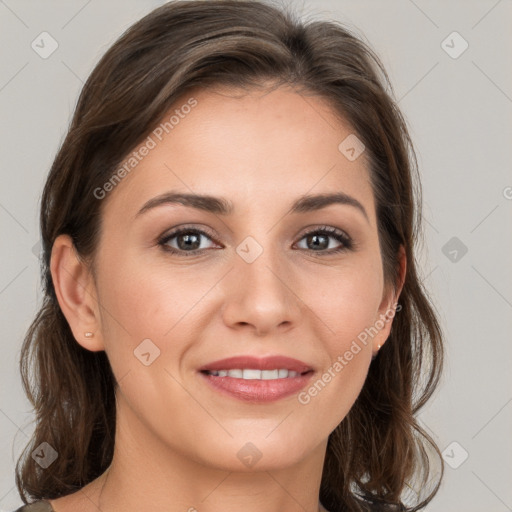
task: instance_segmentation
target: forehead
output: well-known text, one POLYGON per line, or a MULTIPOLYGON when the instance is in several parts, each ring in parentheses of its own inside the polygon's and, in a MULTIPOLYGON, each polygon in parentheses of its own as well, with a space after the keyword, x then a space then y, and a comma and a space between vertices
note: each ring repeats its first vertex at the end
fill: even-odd
POLYGON ((133 167, 110 194, 107 209, 135 213, 146 200, 170 190, 227 197, 233 205, 235 215, 250 208, 261 208, 268 213, 276 204, 291 203, 299 196, 309 193, 330 193, 338 191, 355 196, 366 205, 369 215, 375 209, 364 150, 358 158, 347 158, 346 144, 354 146, 355 134, 349 125, 341 120, 327 101, 316 96, 302 96, 286 86, 273 90, 253 90, 249 92, 224 88, 212 90, 197 89, 181 96, 144 141, 124 161, 125 166, 132 159, 133 167))

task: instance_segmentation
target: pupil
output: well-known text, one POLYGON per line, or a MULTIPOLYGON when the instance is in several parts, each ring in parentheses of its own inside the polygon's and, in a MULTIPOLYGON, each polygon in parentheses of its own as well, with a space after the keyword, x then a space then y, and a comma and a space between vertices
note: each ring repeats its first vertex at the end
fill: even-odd
POLYGON ((199 238, 197 235, 193 234, 186 234, 179 237, 178 238, 178 244, 180 247, 180 249, 186 248, 190 248, 195 249, 199 246, 199 238), (184 240, 184 243, 181 243, 182 240, 184 240))
POLYGON ((311 235, 308 237, 308 241, 314 240, 313 245, 317 248, 319 247, 324 249, 328 247, 328 241, 326 236, 324 235, 320 235, 314 234, 316 235, 311 235), (319 245, 318 240, 319 238, 324 239, 324 244, 320 243, 319 245), (327 244, 325 243, 327 240, 327 244))

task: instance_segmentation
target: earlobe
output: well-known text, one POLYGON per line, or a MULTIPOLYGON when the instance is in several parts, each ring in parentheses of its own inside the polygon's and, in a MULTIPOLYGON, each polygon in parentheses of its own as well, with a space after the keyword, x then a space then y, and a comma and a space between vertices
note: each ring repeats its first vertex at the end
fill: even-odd
POLYGON ((50 268, 52 279, 56 294, 61 310, 66 318, 75 338, 80 345, 86 349, 92 351, 105 350, 100 332, 100 318, 97 305, 96 292, 90 270, 86 263, 79 258, 70 235, 59 235, 54 242, 52 249, 50 268))

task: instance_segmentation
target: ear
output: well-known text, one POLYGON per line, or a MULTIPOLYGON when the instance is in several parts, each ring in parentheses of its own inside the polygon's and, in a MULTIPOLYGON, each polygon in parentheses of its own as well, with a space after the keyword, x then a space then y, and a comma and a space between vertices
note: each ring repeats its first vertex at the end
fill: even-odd
POLYGON ((92 351, 104 350, 97 295, 92 274, 87 264, 79 258, 70 235, 59 235, 53 244, 51 256, 50 269, 56 294, 61 310, 66 318, 76 340, 83 348, 92 351), (94 333, 92 337, 85 337, 86 332, 94 333))
POLYGON ((398 303, 398 299, 403 288, 406 276, 407 260, 405 250, 403 245, 401 245, 398 252, 399 274, 398 272, 397 281, 393 286, 386 286, 378 312, 379 316, 375 326, 379 331, 375 336, 373 340, 373 354, 376 355, 379 349, 379 344, 382 347, 390 335, 393 319, 396 312, 400 310, 398 303))

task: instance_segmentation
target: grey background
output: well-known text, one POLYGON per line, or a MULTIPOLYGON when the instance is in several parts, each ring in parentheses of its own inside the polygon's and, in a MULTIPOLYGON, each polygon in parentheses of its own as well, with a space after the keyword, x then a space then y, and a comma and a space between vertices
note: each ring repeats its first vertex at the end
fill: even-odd
MULTIPOLYGON (((375 47, 391 77, 399 104, 408 122, 418 155, 424 190, 425 242, 420 258, 424 279, 440 312, 447 343, 447 364, 442 384, 420 418, 445 453, 446 473, 440 493, 427 508, 429 512, 512 512, 512 391, 511 380, 512 346, 510 335, 512 324, 511 216, 512 204, 511 146, 512 138, 512 94, 511 37, 512 4, 510 0, 451 1, 397 0, 383 2, 363 0, 286 1, 317 18, 335 18, 345 23, 375 47), (457 59, 449 55, 462 49, 463 40, 448 36, 456 30, 470 46, 457 59)), ((1 110, 0 223, 1 244, 0 291, 1 338, 0 349, 0 510, 13 510, 21 504, 14 485, 14 463, 32 432, 30 405, 23 394, 17 365, 22 339, 39 305, 39 273, 37 257, 39 199, 47 172, 63 137, 82 84, 105 49, 133 22, 163 2, 147 0, 66 0, 56 1, 0 0, 0 106, 1 110), (43 30, 49 32, 59 45, 54 54, 43 60, 30 45, 43 30)))

